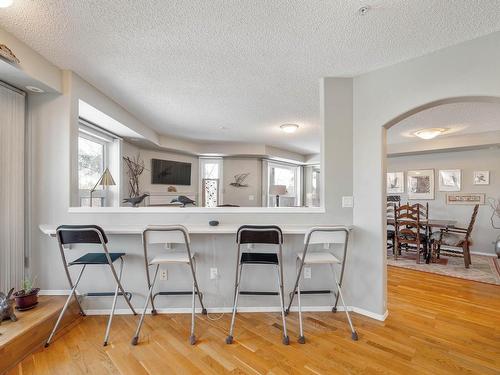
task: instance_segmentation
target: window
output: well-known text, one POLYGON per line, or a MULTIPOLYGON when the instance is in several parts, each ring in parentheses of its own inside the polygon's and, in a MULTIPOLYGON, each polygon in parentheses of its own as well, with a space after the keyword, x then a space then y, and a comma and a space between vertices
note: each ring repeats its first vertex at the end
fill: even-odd
POLYGON ((279 206, 286 207, 301 206, 301 167, 297 166, 273 162, 269 162, 268 167, 268 187, 267 191, 268 195, 267 207, 274 207, 278 206, 278 198, 279 200, 279 206), (277 190, 283 190, 278 187, 285 187, 284 194, 276 194, 277 190))
POLYGON ((200 177, 201 185, 202 207, 216 207, 222 203, 222 190, 221 186, 222 176, 222 159, 210 159, 200 158, 200 177))
MULTIPOLYGON (((80 123, 78 139, 78 186, 80 207, 90 207, 90 191, 96 184, 99 180, 109 162, 108 158, 110 145, 112 144, 113 138, 86 125, 82 122, 80 123)), ((97 207, 101 207, 105 205, 106 201, 106 192, 101 186, 97 186, 93 193, 92 206, 97 207)))

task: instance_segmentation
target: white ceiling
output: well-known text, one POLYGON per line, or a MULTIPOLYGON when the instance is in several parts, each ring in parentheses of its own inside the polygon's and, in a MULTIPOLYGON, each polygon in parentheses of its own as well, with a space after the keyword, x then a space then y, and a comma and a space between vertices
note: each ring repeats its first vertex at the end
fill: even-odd
POLYGON ((387 144, 395 144, 417 142, 425 143, 426 141, 416 137, 413 133, 418 130, 426 128, 445 128, 450 129, 444 134, 437 138, 443 138, 481 133, 495 131, 500 131, 500 103, 472 102, 474 103, 457 103, 441 105, 415 114, 407 118, 390 128, 387 133, 387 144))
POLYGON ((195 1, 138 0, 134 1, 40 0, 14 0, 14 7, 0 10, 0 25, 60 67, 73 70, 160 133, 201 140, 236 141, 263 143, 305 153, 317 152, 319 148, 319 78, 326 76, 351 76, 418 56, 466 40, 500 30, 499 0, 429 0, 407 1, 385 0, 349 1, 345 0, 195 1), (289 122, 298 123, 302 127, 296 134, 286 135, 278 130, 278 125, 289 122), (371 5, 373 9, 365 16, 357 16, 357 9, 363 5, 371 5))

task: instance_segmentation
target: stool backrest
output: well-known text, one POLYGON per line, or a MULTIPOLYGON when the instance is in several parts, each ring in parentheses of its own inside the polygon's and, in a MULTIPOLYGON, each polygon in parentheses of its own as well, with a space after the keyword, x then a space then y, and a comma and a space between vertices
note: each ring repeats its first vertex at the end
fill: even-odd
POLYGON ((344 226, 323 226, 321 227, 313 227, 308 230, 304 237, 304 244, 345 244, 348 240, 349 229, 344 226))
POLYGON ((96 225, 60 225, 56 230, 56 234, 59 241, 61 245, 76 244, 107 244, 108 240, 104 231, 102 228, 96 225))
POLYGON ((238 229, 237 233, 236 240, 238 244, 268 244, 283 245, 283 235, 281 230, 278 226, 272 225, 263 226, 255 225, 243 225, 238 229))
POLYGON ((188 232, 187 228, 181 225, 161 225, 157 226, 148 226, 143 232, 143 240, 145 244, 156 244, 160 243, 164 244, 168 243, 173 244, 189 244, 190 242, 189 232, 188 232))

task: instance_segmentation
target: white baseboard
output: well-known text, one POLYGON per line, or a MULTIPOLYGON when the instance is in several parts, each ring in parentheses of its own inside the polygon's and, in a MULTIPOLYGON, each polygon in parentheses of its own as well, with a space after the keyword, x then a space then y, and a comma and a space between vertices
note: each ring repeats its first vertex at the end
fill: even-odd
POLYGON ((481 252, 471 251, 471 254, 474 255, 480 255, 484 256, 497 257, 497 255, 493 253, 489 253, 481 252))
POLYGON ((40 290, 38 294, 41 295, 56 296, 60 296, 64 295, 66 296, 70 294, 70 290, 42 290, 44 289, 40 290))
MULTIPOLYGON (((361 308, 348 306, 348 310, 383 322, 387 318, 388 312, 387 310, 384 314, 378 314, 361 308)), ((238 312, 248 313, 271 312, 280 312, 280 306, 258 307, 243 307, 238 307, 238 312)), ((183 307, 181 308, 158 308, 157 311, 160 314, 184 314, 191 313, 191 307, 183 307)), ((326 312, 331 311, 333 306, 303 306, 303 312, 326 312)), ((69 295, 70 290, 40 290, 39 295, 69 295)), ((212 307, 206 309, 210 313, 232 313, 232 307, 212 307)), ((88 315, 107 315, 110 313, 110 309, 88 309, 84 311, 88 315)), ((115 309, 115 315, 127 315, 131 314, 130 309, 126 308, 115 309)), ((142 312, 143 306, 139 307, 134 306, 137 312, 142 312)), ((297 306, 292 306, 291 311, 295 312, 299 311, 297 306)), ((344 311, 343 306, 338 306, 338 311, 344 311)), ((201 308, 197 308, 196 312, 201 314, 201 308)), ((148 309, 148 314, 150 313, 150 309, 148 309)))

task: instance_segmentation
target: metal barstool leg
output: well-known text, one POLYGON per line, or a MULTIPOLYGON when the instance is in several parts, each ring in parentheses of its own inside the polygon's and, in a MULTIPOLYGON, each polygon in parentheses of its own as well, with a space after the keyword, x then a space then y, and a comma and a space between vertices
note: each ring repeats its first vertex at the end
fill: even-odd
POLYGON ((159 263, 156 267, 155 273, 153 279, 153 280, 149 288, 144 307, 142 314, 140 319, 134 336, 132 340, 132 345, 137 345, 141 328, 144 320, 147 308, 149 301, 153 301, 152 295, 152 291, 153 291, 159 269, 159 263))
POLYGON ((191 323, 191 327, 190 344, 193 345, 196 343, 195 330, 195 310, 196 296, 196 292, 195 283, 193 280, 192 291, 192 310, 191 323))
MULTIPOLYGON (((78 303, 79 304, 78 300, 76 296, 76 292, 75 292, 78 284, 79 284, 81 277, 86 267, 86 265, 84 265, 81 270, 73 287, 62 309, 50 335, 45 344, 45 347, 48 347, 52 339, 55 334, 60 323, 68 307, 72 297, 74 296, 78 303)), ((70 283, 71 285, 71 280, 70 283)), ((81 305, 80 308, 81 310, 81 305)))
POLYGON ((202 314, 205 315, 207 315, 207 310, 204 305, 203 300, 203 295, 200 290, 198 284, 196 276, 196 261, 194 256, 192 259, 193 270, 192 268, 193 278, 193 279, 195 290, 198 295, 198 299, 199 299, 202 310, 202 314))
POLYGON ((339 284, 337 280, 335 271, 333 265, 330 265, 331 268, 334 281, 337 287, 338 293, 339 296, 348 320, 349 325, 351 330, 351 336, 354 341, 358 341, 358 335, 354 327, 347 307, 344 300, 340 285, 339 284))
MULTIPOLYGON (((117 282, 117 286, 119 290, 122 294, 127 304, 131 310, 134 315, 137 315, 137 313, 133 307, 128 296, 125 291, 121 283, 121 269, 120 272, 120 277, 117 276, 116 271, 112 263, 109 263, 111 270, 116 282, 117 282)), ((121 267, 123 267, 123 258, 120 258, 122 262, 121 267)))
POLYGON ((235 287, 234 301, 233 306, 231 323, 230 327, 229 334, 226 339, 226 344, 232 344, 233 342, 233 331, 235 322, 235 318, 238 300, 240 283, 241 282, 242 268, 243 265, 240 263, 238 268, 237 266, 237 273, 238 271, 235 287))
MULTIPOLYGON (((105 334, 103 346, 107 346, 108 341, 110 332, 110 331, 112 320, 114 316, 119 289, 119 283, 121 280, 123 269, 123 258, 120 258, 121 263, 120 264, 120 269, 117 284, 115 288, 115 292, 113 300, 111 312, 108 321, 105 334)), ((126 296, 124 297, 128 299, 126 296)))
POLYGON ((285 313, 284 309, 285 309, 284 303, 283 292, 282 277, 280 269, 281 269, 279 264, 277 268, 278 270, 278 280, 279 294, 281 310, 283 329, 283 336, 282 341, 284 345, 288 345, 289 343, 289 338, 287 334, 286 320, 285 313))
POLYGON ((301 298, 300 279, 301 274, 298 274, 299 282, 297 288, 298 306, 299 326, 299 336, 298 341, 301 345, 305 343, 305 338, 303 328, 302 312, 301 307, 301 298))

